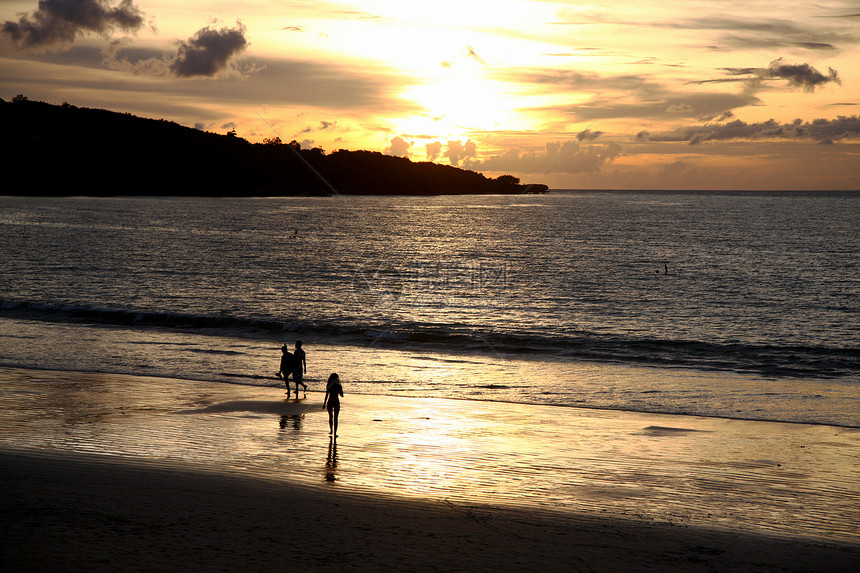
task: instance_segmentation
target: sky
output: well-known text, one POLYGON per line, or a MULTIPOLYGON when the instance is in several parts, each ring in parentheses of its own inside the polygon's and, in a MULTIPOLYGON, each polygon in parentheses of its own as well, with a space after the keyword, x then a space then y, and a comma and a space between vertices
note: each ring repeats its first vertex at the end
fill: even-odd
POLYGON ((33 100, 126 112, 219 133, 232 131, 253 143, 276 137, 329 151, 363 149, 475 170, 492 177, 509 174, 556 189, 860 189, 860 0, 776 1, 662 0, 657 7, 635 0, 594 3, 559 0, 356 0, 352 1, 226 0, 1 0, 0 5, 0 98, 9 100, 20 93, 33 100))

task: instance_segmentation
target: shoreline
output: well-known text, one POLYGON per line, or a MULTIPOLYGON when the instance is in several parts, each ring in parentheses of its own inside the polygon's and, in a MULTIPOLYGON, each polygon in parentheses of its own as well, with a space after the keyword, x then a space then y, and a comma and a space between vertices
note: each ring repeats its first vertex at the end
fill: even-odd
POLYGON ((268 569, 294 563, 316 570, 403 570, 403 551, 419 560, 409 570, 535 570, 853 570, 860 561, 859 508, 860 432, 838 427, 447 399, 356 395, 346 386, 338 440, 330 441, 321 393, 310 392, 305 399, 285 399, 283 388, 231 385, 125 375, 0 369, 0 461, 6 536, 4 552, 23 569, 31 554, 41 554, 42 564, 68 570, 67 552, 78 552, 87 565, 74 570, 156 569, 185 570, 206 567, 268 569), (147 545, 169 548, 131 562, 118 553, 143 551, 147 545), (324 547, 349 560, 338 565, 321 557, 324 547), (345 550, 325 544, 328 535, 337 535, 345 550))
MULTIPOLYGON (((714 414, 705 414, 690 412, 667 412, 645 409, 637 410, 596 405, 556 404, 488 397, 445 396, 445 400, 455 400, 465 402, 488 402, 494 404, 505 404, 554 408, 570 408, 576 410, 638 414, 651 414, 659 416, 676 416, 696 418, 712 418, 716 420, 728 420, 740 422, 755 422, 781 424, 795 424, 803 426, 825 426, 850 430, 860 430, 860 425, 844 424, 830 421, 826 422, 794 420, 783 420, 714 414)), ((52 372, 73 374, 90 374, 100 376, 127 376, 146 379, 163 379, 172 377, 156 374, 113 372, 102 370, 66 370, 48 367, 0 365, 0 376, 9 371, 21 371, 52 372)), ((250 388, 264 388, 281 389, 282 379, 273 376, 255 375, 247 375, 247 378, 254 380, 271 380, 273 384, 259 385, 212 378, 174 378, 178 380, 186 380, 190 382, 209 384, 225 384, 231 386, 250 388)), ((399 397, 389 393, 358 392, 354 395, 373 397, 399 397)), ((312 394, 323 394, 325 390, 308 390, 312 394)), ((424 398, 424 396, 400 396, 404 398, 424 398)), ((656 370, 661 370, 655 367, 640 367, 656 370)), ((314 381, 314 378, 305 378, 305 381, 314 381)), ((315 381, 322 383, 321 379, 315 381)))
POLYGON ((541 571, 853 571, 860 562, 860 547, 811 540, 585 515, 359 495, 321 488, 287 487, 281 482, 167 466, 126 462, 94 455, 27 454, 0 450, 4 569, 10 571, 57 570, 70 571, 193 571, 280 570, 286 567, 317 571, 465 571, 470 570, 541 571))

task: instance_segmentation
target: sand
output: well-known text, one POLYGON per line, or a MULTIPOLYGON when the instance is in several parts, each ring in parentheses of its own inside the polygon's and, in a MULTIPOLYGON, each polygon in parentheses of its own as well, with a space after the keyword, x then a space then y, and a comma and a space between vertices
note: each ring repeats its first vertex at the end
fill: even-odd
POLYGON ((124 376, 0 369, 0 490, 2 494, 2 561, 4 571, 267 571, 299 568, 311 571, 855 571, 860 564, 860 537, 856 529, 858 513, 858 432, 854 429, 446 400, 356 396, 346 390, 339 440, 330 441, 320 393, 309 392, 305 400, 285 400, 283 390, 124 376))

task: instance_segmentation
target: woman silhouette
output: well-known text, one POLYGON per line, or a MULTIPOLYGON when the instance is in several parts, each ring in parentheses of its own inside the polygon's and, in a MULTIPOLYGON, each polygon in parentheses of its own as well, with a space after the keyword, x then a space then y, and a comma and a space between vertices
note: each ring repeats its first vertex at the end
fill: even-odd
POLYGON ((343 395, 343 389, 339 377, 337 373, 332 373, 329 378, 327 383, 326 392, 323 405, 323 409, 328 409, 329 418, 330 434, 337 438, 338 417, 340 408, 340 399, 343 395))

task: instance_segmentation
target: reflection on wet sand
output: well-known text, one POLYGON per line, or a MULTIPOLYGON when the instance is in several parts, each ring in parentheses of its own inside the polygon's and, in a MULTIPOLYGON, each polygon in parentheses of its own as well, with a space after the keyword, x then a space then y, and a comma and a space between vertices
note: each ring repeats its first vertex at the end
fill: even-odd
POLYGON ((337 443, 333 436, 329 440, 328 453, 325 465, 325 481, 330 482, 337 481, 337 468, 338 464, 337 453, 337 443))
POLYGON ((287 429, 288 427, 296 431, 301 431, 302 427, 302 422, 306 416, 303 414, 292 414, 290 415, 283 415, 281 416, 279 425, 281 429, 287 429))
POLYGON ((328 438, 328 421, 319 392, 299 402, 284 402, 277 389, 111 375, 44 372, 0 371, 0 448, 87 453, 198 467, 224 473, 243 473, 312 486, 335 481, 340 489, 448 501, 459 504, 482 503, 621 516, 681 525, 703 525, 858 542, 856 524, 860 495, 860 429, 846 428, 454 400, 351 395, 343 417, 340 447, 328 438))

